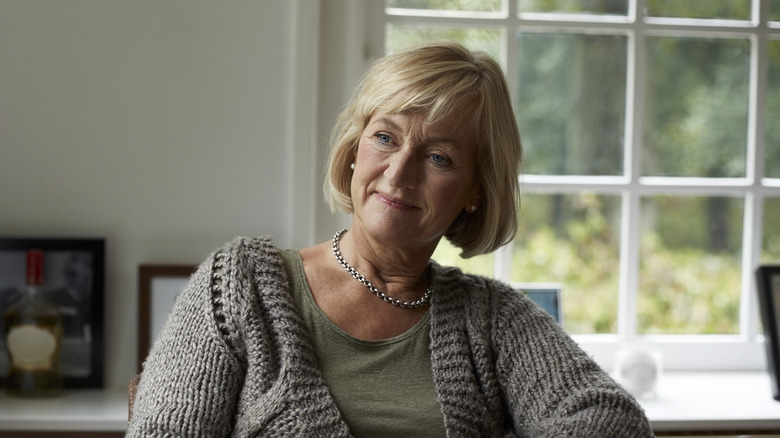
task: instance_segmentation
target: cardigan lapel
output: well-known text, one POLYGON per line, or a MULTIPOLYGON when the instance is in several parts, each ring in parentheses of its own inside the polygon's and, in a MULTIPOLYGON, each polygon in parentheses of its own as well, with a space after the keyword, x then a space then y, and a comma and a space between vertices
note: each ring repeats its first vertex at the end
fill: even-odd
POLYGON ((500 404, 500 394, 493 366, 493 356, 489 333, 489 303, 483 302, 490 299, 489 292, 475 277, 465 276, 459 270, 449 269, 433 264, 433 277, 434 291, 431 301, 431 360, 436 389, 448 434, 458 436, 499 436, 503 427, 503 410, 500 404))

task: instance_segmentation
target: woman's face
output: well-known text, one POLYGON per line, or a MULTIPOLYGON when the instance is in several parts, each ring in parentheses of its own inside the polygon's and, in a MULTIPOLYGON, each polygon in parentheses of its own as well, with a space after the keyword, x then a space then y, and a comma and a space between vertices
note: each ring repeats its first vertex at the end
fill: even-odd
POLYGON ((377 111, 372 117, 360 137, 351 184, 351 193, 354 210, 354 221, 373 237, 407 247, 435 245, 459 214, 470 206, 479 204, 480 190, 476 175, 477 148, 473 132, 459 115, 452 115, 438 123, 425 125, 423 114, 394 114, 377 111))

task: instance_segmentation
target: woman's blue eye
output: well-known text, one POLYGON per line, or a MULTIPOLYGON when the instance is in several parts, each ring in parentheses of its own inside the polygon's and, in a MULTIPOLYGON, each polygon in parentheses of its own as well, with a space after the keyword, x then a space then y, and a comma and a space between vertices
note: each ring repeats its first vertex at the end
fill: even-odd
POLYGON ((380 142, 385 143, 389 143, 392 141, 389 135, 388 135, 380 133, 375 135, 380 142))
POLYGON ((447 161, 445 157, 441 155, 437 154, 432 154, 431 157, 434 162, 438 164, 446 164, 447 161))

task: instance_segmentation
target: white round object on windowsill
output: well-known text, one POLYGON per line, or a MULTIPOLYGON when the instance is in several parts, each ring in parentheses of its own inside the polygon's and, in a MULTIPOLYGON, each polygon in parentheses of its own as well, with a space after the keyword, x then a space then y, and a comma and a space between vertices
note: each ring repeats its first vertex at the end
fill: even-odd
POLYGON ((655 397, 658 381, 660 377, 662 361, 660 351, 642 348, 630 349, 622 349, 617 352, 613 376, 623 387, 633 395, 638 398, 646 399, 655 397))

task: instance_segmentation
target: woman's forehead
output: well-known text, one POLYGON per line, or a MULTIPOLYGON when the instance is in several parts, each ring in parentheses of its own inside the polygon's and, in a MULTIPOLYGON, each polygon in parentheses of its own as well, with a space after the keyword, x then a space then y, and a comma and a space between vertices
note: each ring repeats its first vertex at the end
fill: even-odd
POLYGON ((387 112, 379 110, 374 112, 370 118, 368 124, 380 124, 406 131, 412 131, 421 133, 432 134, 442 132, 462 131, 467 132, 472 125, 466 122, 471 119, 465 114, 458 112, 453 112, 438 119, 431 119, 428 113, 422 112, 387 112))

